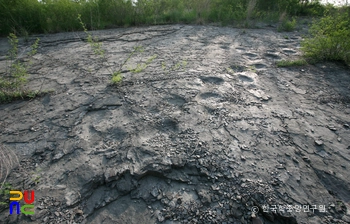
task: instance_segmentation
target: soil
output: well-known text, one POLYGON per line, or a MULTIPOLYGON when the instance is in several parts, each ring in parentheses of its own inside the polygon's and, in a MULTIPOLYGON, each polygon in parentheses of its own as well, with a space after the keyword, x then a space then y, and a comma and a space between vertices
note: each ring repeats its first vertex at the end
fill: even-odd
MULTIPOLYGON (((287 33, 278 33, 275 27, 263 25, 257 29, 239 29, 227 27, 178 25, 165 25, 148 27, 124 28, 92 32, 103 44, 108 64, 92 53, 84 33, 78 32, 40 35, 40 46, 31 66, 28 88, 54 91, 43 96, 27 101, 22 100, 0 105, 1 144, 16 154, 20 162, 5 181, 18 190, 35 190, 35 215, 9 215, 8 206, 0 213, 0 223, 236 223, 318 223, 350 223, 350 114, 350 69, 343 64, 326 62, 298 67, 278 68, 275 61, 301 58, 300 43, 306 29, 287 33), (117 70, 136 46, 144 46, 144 51, 134 55, 122 68, 123 81, 117 85, 110 85, 111 71, 117 70), (140 73, 130 71, 137 63, 146 62, 153 54, 158 56, 140 73)), ((28 42, 20 40, 20 50, 25 53, 35 37, 30 37, 28 42)), ((1 55, 5 55, 9 47, 5 37, 0 42, 1 55)), ((4 72, 6 60, 4 56, 0 60, 0 70, 4 72)))

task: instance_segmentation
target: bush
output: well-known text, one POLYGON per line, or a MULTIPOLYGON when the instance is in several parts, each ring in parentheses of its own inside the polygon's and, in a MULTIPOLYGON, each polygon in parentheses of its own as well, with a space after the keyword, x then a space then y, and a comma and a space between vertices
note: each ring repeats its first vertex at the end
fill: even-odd
POLYGON ((297 23, 296 19, 294 17, 292 20, 286 19, 284 19, 279 27, 278 26, 278 31, 281 32, 283 31, 290 32, 294 30, 295 30, 297 23))
POLYGON ((313 22, 310 31, 311 37, 307 38, 303 41, 301 45, 303 50, 306 57, 314 59, 317 61, 322 60, 332 60, 343 61, 348 64, 350 64, 350 7, 342 9, 335 12, 329 12, 322 18, 318 21, 313 22))

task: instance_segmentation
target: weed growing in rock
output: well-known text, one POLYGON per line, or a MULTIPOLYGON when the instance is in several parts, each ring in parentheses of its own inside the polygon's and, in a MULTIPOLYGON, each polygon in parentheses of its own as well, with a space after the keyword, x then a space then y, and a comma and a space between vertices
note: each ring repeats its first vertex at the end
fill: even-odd
POLYGON ((36 169, 36 170, 32 172, 32 176, 31 181, 36 185, 40 182, 41 176, 41 174, 39 174, 43 171, 40 169, 36 169))
POLYGON ((303 59, 298 59, 300 60, 283 60, 279 61, 276 63, 277 67, 287 67, 298 66, 302 66, 307 64, 307 61, 303 59))
POLYGON ((249 65, 251 66, 248 66, 247 70, 251 72, 256 73, 257 71, 255 66, 253 65, 249 65))
POLYGON ((162 62, 161 67, 162 65, 162 69, 167 73, 165 74, 170 74, 168 73, 179 70, 182 68, 183 70, 187 65, 188 64, 187 60, 182 60, 181 62, 177 62, 175 65, 171 66, 167 66, 165 62, 162 62))
POLYGON ((5 207, 7 207, 9 203, 8 203, 10 196, 10 190, 12 189, 12 185, 11 184, 7 182, 3 182, 1 186, 0 187, 0 208, 4 206, 5 207))
POLYGON ((111 83, 113 84, 117 84, 121 82, 123 77, 122 77, 121 73, 114 73, 112 76, 111 83))
MULTIPOLYGON (((29 76, 28 71, 32 63, 31 59, 26 63, 21 61, 18 57, 18 39, 15 34, 11 33, 8 37, 9 41, 11 47, 6 58, 7 60, 5 73, 1 75, 0 80, 0 102, 9 102, 16 99, 21 98, 33 98, 40 94, 40 91, 30 91, 24 89, 24 84, 26 84, 28 76, 29 76)), ((36 54, 39 42, 39 38, 37 38, 35 42, 31 45, 31 49, 27 56, 31 57, 36 54)))
MULTIPOLYGON (((102 61, 102 63, 106 63, 107 64, 107 68, 111 74, 112 75, 111 82, 113 84, 117 84, 121 82, 123 78, 122 74, 122 70, 124 66, 130 60, 132 56, 139 52, 143 52, 144 50, 142 46, 138 46, 134 47, 133 51, 132 51, 119 67, 117 71, 114 71, 109 68, 111 67, 108 61, 105 52, 106 51, 102 49, 102 43, 100 42, 99 41, 97 37, 93 37, 88 31, 86 27, 84 22, 82 21, 81 16, 82 15, 78 14, 78 19, 84 31, 87 36, 87 41, 91 47, 92 51, 97 55, 101 57, 102 61)), ((131 66, 128 71, 135 72, 140 72, 144 70, 157 56, 158 55, 154 55, 148 59, 145 63, 136 64, 136 67, 132 68, 131 66)))
POLYGON ((152 56, 148 59, 147 60, 145 63, 141 63, 137 64, 135 68, 130 67, 129 70, 133 72, 137 73, 141 72, 148 67, 148 66, 154 59, 158 57, 159 56, 155 54, 155 55, 152 56))
POLYGON ((82 15, 78 14, 78 18, 79 22, 81 25, 83 29, 83 30, 87 36, 87 40, 90 45, 92 49, 95 54, 100 56, 104 58, 105 56, 105 52, 102 48, 102 43, 99 42, 97 37, 93 37, 88 31, 84 22, 82 21, 81 16, 82 15))
POLYGON ((233 74, 235 73, 231 68, 227 67, 226 70, 228 73, 233 74))

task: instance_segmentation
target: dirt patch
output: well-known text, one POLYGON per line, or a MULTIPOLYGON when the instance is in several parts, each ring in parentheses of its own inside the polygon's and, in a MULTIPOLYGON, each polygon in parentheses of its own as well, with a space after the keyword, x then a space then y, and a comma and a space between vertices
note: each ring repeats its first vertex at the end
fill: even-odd
MULTIPOLYGON (((28 86, 32 88, 55 89, 54 93, 29 101, 20 101, 0 106, 1 143, 16 153, 20 160, 20 166, 12 172, 7 181, 20 190, 35 189, 35 216, 9 215, 7 206, 0 214, 0 219, 5 223, 263 223, 350 223, 349 178, 350 144, 349 115, 350 75, 349 68, 335 63, 327 63, 289 68, 278 68, 275 64, 276 60, 300 57, 299 45, 301 40, 301 32, 279 33, 270 29, 250 29, 244 31, 226 27, 173 25, 109 30, 94 32, 103 43, 110 66, 120 65, 136 45, 143 45, 146 49, 128 62, 131 67, 155 54, 159 56, 141 73, 132 73, 125 65, 123 82, 117 86, 108 85, 111 75, 83 40, 84 33, 63 33, 52 35, 41 35, 41 44, 31 70, 31 79, 28 86), (188 66, 178 69, 169 69, 186 61, 188 66)), ((0 39, 1 53, 6 53, 6 39, 0 39)), ((0 61, 0 69, 4 69, 5 62, 3 57, 0 61)))

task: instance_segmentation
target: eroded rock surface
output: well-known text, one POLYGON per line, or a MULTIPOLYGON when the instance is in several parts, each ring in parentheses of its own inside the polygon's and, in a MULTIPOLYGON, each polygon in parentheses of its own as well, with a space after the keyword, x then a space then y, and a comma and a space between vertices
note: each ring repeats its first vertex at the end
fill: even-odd
MULTIPOLYGON (((254 29, 242 30, 225 27, 172 25, 109 30, 94 32, 102 42, 108 59, 108 66, 92 53, 83 33, 65 33, 42 36, 39 50, 31 70, 30 89, 53 89, 54 93, 29 101, 21 101, 0 105, 1 144, 14 151, 21 160, 20 165, 6 180, 19 189, 35 189, 35 216, 9 215, 8 207, 0 213, 1 223, 261 223, 350 223, 350 180, 349 176, 350 146, 350 75, 349 68, 339 64, 327 63, 289 68, 276 68, 276 60, 297 58, 301 54, 299 50, 301 36, 299 32, 279 33, 271 29, 254 29), (132 58, 123 68, 123 82, 117 86, 108 85, 111 75, 107 67, 118 68, 136 45, 144 45, 145 51, 132 58), (129 67, 145 61, 154 54, 159 56, 141 73, 129 72, 129 67)), ((1 53, 6 53, 6 39, 1 39, 1 53)), ((2 57, 0 68, 4 69, 5 61, 2 57)))

